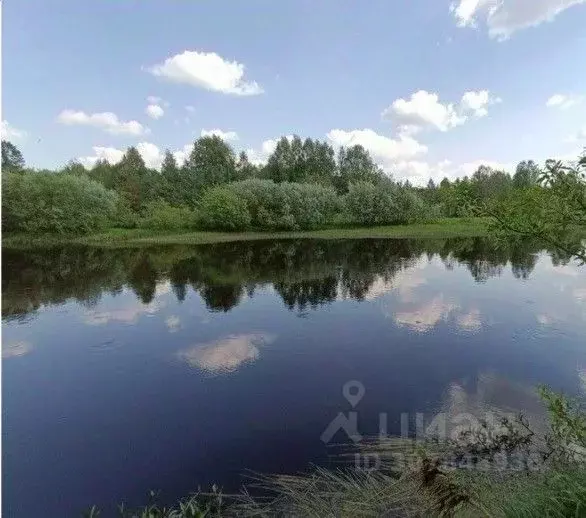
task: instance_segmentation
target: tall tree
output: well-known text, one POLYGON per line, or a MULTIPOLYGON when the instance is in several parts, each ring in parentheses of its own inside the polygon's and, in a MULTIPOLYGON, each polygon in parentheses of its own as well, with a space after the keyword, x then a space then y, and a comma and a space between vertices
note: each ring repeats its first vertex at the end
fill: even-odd
POLYGON ((137 148, 130 146, 127 150, 119 163, 115 165, 114 185, 115 189, 125 197, 133 210, 138 211, 144 201, 145 181, 148 171, 144 161, 137 148))
POLYGON ((511 177, 505 172, 495 170, 488 166, 481 165, 473 175, 471 181, 472 194, 478 203, 483 203, 490 202, 496 199, 501 198, 507 194, 512 184, 511 177))
POLYGON ((538 165, 532 160, 525 161, 525 160, 519 163, 513 176, 513 184, 515 188, 526 188, 537 184, 541 171, 538 165))
POLYGON ((350 184, 358 182, 362 182, 377 183, 383 176, 382 170, 378 167, 364 147, 360 145, 355 145, 348 148, 340 148, 338 155, 339 184, 337 189, 341 192, 347 192, 350 184))
POLYGON ((258 175, 258 171, 256 166, 250 162, 247 154, 245 151, 241 151, 235 166, 235 180, 239 181, 248 179, 256 177, 258 175))
POLYGON ((115 168, 107 160, 103 159, 98 159, 92 168, 88 173, 91 178, 99 182, 107 188, 110 189, 114 189, 115 177, 115 168))
POLYGON ((175 157, 168 149, 165 153, 161 168, 161 194, 167 202, 173 205, 180 205, 184 200, 184 193, 182 187, 182 174, 175 157))
POLYGON ((75 160, 70 160, 65 166, 62 170, 62 173, 67 174, 78 176, 86 176, 88 172, 84 166, 79 161, 75 160))
POLYGON ((1 159, 2 171, 19 171, 23 169, 25 165, 25 162, 21 152, 15 145, 8 141, 2 139, 1 144, 1 153, 2 157, 1 159))
POLYGON ((161 174, 166 178, 171 179, 177 177, 179 173, 179 168, 175 157, 172 152, 166 149, 163 161, 161 167, 161 174))
POLYGON ((336 174, 336 165, 334 149, 326 142, 314 141, 308 138, 304 143, 305 167, 303 181, 310 183, 318 183, 324 185, 334 185, 336 174))
POLYGON ((269 179, 277 183, 288 181, 292 170, 295 164, 294 156, 289 139, 286 137, 281 137, 277 144, 273 152, 269 157, 265 169, 265 176, 269 179))
POLYGON ((215 135, 198 138, 195 142, 191 152, 183 167, 186 178, 186 186, 190 192, 188 193, 194 197, 201 195, 202 191, 209 187, 229 182, 235 179, 235 162, 234 153, 231 147, 222 139, 215 135))

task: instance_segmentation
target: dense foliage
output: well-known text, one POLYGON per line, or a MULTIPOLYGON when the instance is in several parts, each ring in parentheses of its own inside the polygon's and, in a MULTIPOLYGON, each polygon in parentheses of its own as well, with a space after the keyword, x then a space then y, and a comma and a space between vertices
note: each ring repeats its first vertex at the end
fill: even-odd
POLYGON ((380 169, 367 151, 360 145, 339 148, 338 153, 326 142, 294 136, 280 138, 264 166, 251 162, 244 150, 237 156, 229 144, 217 136, 205 136, 196 140, 184 163, 179 163, 176 156, 167 150, 159 171, 148 167, 137 148, 130 147, 117 164, 99 160, 88 170, 79 162, 71 161, 62 170, 37 172, 26 167, 21 152, 10 142, 2 141, 2 163, 5 187, 3 229, 7 231, 42 232, 87 232, 106 226, 129 228, 138 227, 166 230, 197 228, 224 230, 304 230, 336 225, 379 225, 431 221, 439 217, 465 217, 477 214, 503 215, 502 221, 521 220, 527 212, 534 215, 521 230, 538 229, 541 236, 551 236, 572 225, 583 225, 583 172, 571 172, 559 163, 548 162, 543 170, 532 160, 520 162, 513 175, 482 165, 471 176, 451 180, 444 178, 438 185, 431 179, 426 187, 414 187, 408 182, 398 183, 380 169), (60 182, 72 182, 73 188, 63 188, 63 195, 54 194, 60 182), (552 224, 545 228, 533 223, 545 215, 552 224), (566 196, 570 196, 570 204, 565 203, 566 196))
POLYGON ((116 208, 117 195, 100 184, 88 178, 64 174, 27 173, 4 172, 2 178, 2 226, 11 230, 34 233, 46 232, 67 233, 85 233, 103 228, 110 224, 116 208))
POLYGON ((144 216, 140 222, 140 226, 144 228, 160 230, 178 230, 182 228, 195 228, 197 225, 197 217, 195 212, 186 207, 174 207, 161 200, 148 203, 145 209, 144 216))
POLYGON ((548 160, 543 171, 531 171, 530 180, 523 183, 523 187, 517 190, 492 208, 484 210, 494 218, 494 229, 508 239, 512 237, 523 238, 536 238, 573 256, 582 263, 586 263, 586 247, 583 239, 583 230, 586 226, 586 155, 574 165, 565 165, 559 161, 548 160))
POLYGON ((374 225, 408 223, 422 220, 426 218, 424 201, 410 189, 400 186, 386 183, 378 185, 362 181, 350 185, 349 190, 345 197, 345 205, 350 215, 351 220, 363 225, 374 225))
POLYGON ((249 215, 250 226, 257 229, 278 230, 294 230, 319 228, 330 222, 337 210, 339 201, 333 189, 314 184, 289 183, 291 182, 275 183, 270 180, 251 179, 230 184, 225 188, 232 192, 236 197, 244 202, 249 215))
POLYGON ((234 191, 227 187, 222 186, 209 189, 204 195, 201 200, 198 208, 200 215, 200 222, 203 228, 233 231, 246 229, 250 225, 251 219, 245 200, 241 199, 234 191))

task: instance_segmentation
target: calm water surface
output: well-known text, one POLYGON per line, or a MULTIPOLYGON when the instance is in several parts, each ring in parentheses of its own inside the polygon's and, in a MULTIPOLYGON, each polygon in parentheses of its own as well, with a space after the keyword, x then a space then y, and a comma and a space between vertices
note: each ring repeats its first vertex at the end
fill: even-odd
MULTIPOLYGON (((373 240, 339 241, 269 241, 186 247, 113 249, 69 248, 29 252, 3 251, 3 510, 5 516, 77 516, 92 503, 105 507, 107 514, 121 501, 134 505, 147 502, 149 489, 159 490, 163 503, 215 482, 229 491, 239 487, 246 469, 262 472, 298 472, 312 462, 327 465, 329 450, 319 437, 338 413, 352 410, 341 389, 350 379, 363 383, 366 392, 355 408, 361 435, 378 433, 380 412, 388 413, 388 432, 399 433, 401 412, 433 414, 443 408, 471 411, 487 407, 533 410, 538 407, 532 388, 540 382, 577 395, 586 389, 586 271, 535 248, 497 249, 481 239, 437 241, 373 240)), ((349 440, 341 430, 331 442, 349 440)))

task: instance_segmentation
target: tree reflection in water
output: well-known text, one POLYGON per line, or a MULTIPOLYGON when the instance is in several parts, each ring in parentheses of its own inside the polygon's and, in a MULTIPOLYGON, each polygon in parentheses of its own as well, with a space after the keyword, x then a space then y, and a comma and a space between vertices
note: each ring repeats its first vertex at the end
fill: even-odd
MULTIPOLYGON (((57 305, 73 300, 90 307, 96 304, 104 293, 117 294, 125 287, 131 289, 142 303, 149 304, 155 297, 157 283, 169 282, 177 301, 184 301, 190 288, 200 294, 209 310, 227 312, 239 304, 246 295, 253 296, 256 288, 267 285, 272 286, 288 308, 302 311, 330 303, 340 297, 363 300, 377 282, 391 283, 398 273, 413 266, 418 260, 439 257, 448 270, 456 264, 465 265, 476 282, 481 283, 510 267, 515 278, 528 279, 535 265, 540 247, 530 244, 499 246, 485 238, 468 239, 420 240, 367 239, 359 240, 280 240, 224 243, 205 245, 132 248, 65 247, 36 250, 3 250, 2 298, 4 319, 24 319, 44 305, 57 305)), ((554 264, 564 263, 568 258, 553 255, 554 264)))

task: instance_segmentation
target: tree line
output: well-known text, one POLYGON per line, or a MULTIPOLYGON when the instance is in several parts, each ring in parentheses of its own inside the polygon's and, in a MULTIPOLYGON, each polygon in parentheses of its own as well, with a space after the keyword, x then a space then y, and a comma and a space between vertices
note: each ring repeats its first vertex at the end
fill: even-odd
POLYGON ((237 155, 230 145, 214 134, 197 139, 183 164, 178 163, 172 152, 166 150, 160 171, 147 167, 136 147, 129 147, 116 165, 100 159, 89 169, 76 160, 56 171, 36 170, 26 167, 22 154, 14 144, 2 140, 3 198, 3 230, 8 231, 38 233, 46 232, 85 233, 109 227, 166 229, 195 228, 226 230, 289 230, 312 229, 336 225, 365 225, 400 224, 446 217, 470 216, 479 205, 491 207, 511 197, 513 192, 538 187, 542 170, 531 160, 519 162, 514 175, 482 165, 472 176, 452 181, 445 177, 437 186, 431 178, 426 187, 414 187, 408 181, 398 182, 382 171, 365 148, 359 145, 340 148, 337 153, 327 142, 297 136, 281 138, 263 166, 252 163, 244 151, 237 155))
MULTIPOLYGON (((155 299, 157 284, 169 282, 176 299, 182 303, 191 289, 200 294, 210 311, 229 311, 261 287, 271 284, 288 308, 301 311, 334 302, 341 297, 362 301, 381 278, 390 283, 400 271, 411 268, 423 257, 440 259, 448 269, 457 264, 464 266, 476 282, 483 283, 510 268, 516 279, 527 279, 534 269, 541 246, 535 243, 518 243, 497 247, 489 240, 478 238, 457 238, 441 240, 319 240, 253 241, 221 243, 192 247, 174 246, 136 249, 126 248, 70 247, 54 248, 50 255, 44 250, 4 249, 3 256, 2 301, 4 319, 22 319, 33 314, 43 305, 60 305, 71 299, 88 306, 96 305, 103 295, 119 293, 127 286, 143 304, 149 304, 155 299)), ((565 264, 569 257, 552 254, 554 264, 565 264)))

